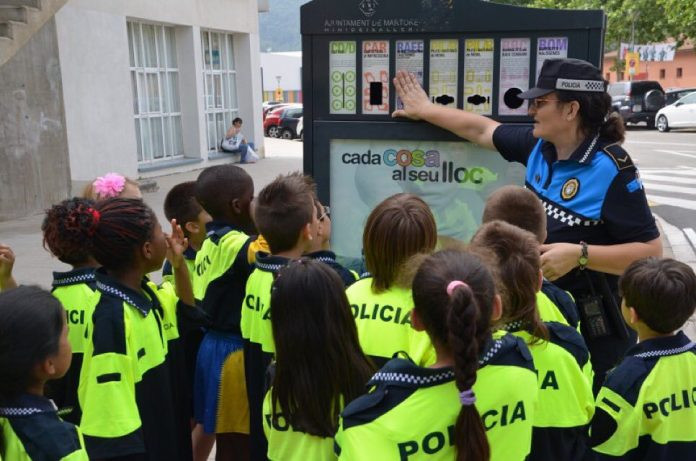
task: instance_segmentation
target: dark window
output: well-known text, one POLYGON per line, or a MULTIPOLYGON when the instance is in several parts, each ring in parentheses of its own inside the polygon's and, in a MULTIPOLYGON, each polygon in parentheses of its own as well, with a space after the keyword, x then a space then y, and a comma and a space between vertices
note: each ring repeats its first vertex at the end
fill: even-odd
POLYGON ((606 73, 605 76, 605 80, 610 80, 610 73, 606 73))
POLYGON ((665 69, 660 69, 659 76, 660 74, 659 78, 661 79, 665 79, 666 75, 666 73, 665 69))
POLYGON ((678 78, 682 78, 683 74, 683 70, 680 66, 680 68, 677 68, 676 73, 676 77, 678 78))

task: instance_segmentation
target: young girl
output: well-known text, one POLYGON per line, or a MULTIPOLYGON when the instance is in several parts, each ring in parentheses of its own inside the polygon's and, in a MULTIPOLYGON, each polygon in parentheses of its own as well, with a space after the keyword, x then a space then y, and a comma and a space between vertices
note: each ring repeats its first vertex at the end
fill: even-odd
POLYGON ((23 286, 0 294, 0 459, 15 461, 46 460, 87 461, 88 457, 83 445, 83 439, 77 427, 60 419, 57 414, 57 409, 51 401, 43 396, 43 390, 46 380, 60 378, 69 369, 71 358, 71 352, 64 310, 58 301, 47 292, 35 286, 23 286))
POLYGON ((107 173, 106 175, 98 177, 84 188, 82 197, 93 200, 101 200, 118 197, 123 198, 129 198, 142 199, 142 194, 137 182, 118 173, 107 173))
POLYGON ((172 364, 171 351, 195 312, 190 281, 182 253, 186 246, 180 227, 172 220, 173 237, 164 234, 152 210, 139 199, 112 198, 78 210, 76 222, 89 251, 102 266, 95 274, 99 296, 88 331, 78 393, 83 413, 81 425, 90 459, 178 460, 191 458, 191 453, 188 421, 178 418, 175 407, 186 403, 175 398, 178 390, 170 375, 170 366, 184 366, 180 363, 172 364), (178 298, 171 290, 158 288, 145 277, 148 273, 161 268, 166 255, 171 262, 175 276, 178 298))
POLYGON ((53 272, 52 293, 62 304, 66 312, 69 329, 68 335, 73 354, 71 366, 63 378, 50 383, 47 389, 47 396, 53 400, 60 410, 61 417, 74 424, 79 424, 81 415, 77 395, 77 391, 83 358, 85 331, 92 314, 94 306, 99 297, 95 295, 96 283, 94 272, 98 264, 86 249, 79 223, 86 211, 92 208, 94 204, 90 199, 73 198, 64 201, 48 210, 42 225, 44 247, 62 262, 73 267, 69 272, 53 272))
POLYGON ((492 338, 490 323, 501 314, 501 301, 495 290, 493 278, 481 260, 475 255, 447 249, 431 255, 419 267, 413 281, 414 308, 412 318, 414 328, 426 331, 436 351, 437 360, 430 368, 421 368, 408 359, 396 358, 388 362, 370 381, 371 391, 348 405, 342 414, 341 425, 335 439, 340 460, 456 460, 460 461, 523 460, 529 452, 537 391, 535 374, 529 351, 521 340, 511 335, 492 338))
POLYGON ((435 248, 437 237, 435 220, 427 204, 417 196, 401 193, 390 197, 379 204, 368 216, 363 235, 363 247, 366 267, 370 275, 351 285, 346 291, 356 323, 360 342, 364 352, 380 367, 397 352, 404 351, 419 365, 432 360, 432 350, 426 334, 411 329, 410 311, 413 305, 410 288, 401 286, 396 282, 403 265, 414 254, 432 252, 435 248))
POLYGON ((349 402, 364 392, 364 387, 375 369, 361 351, 355 326, 341 280, 333 269, 318 261, 302 259, 291 263, 280 271, 272 289, 271 302, 273 313, 271 320, 276 349, 276 356, 271 389, 266 395, 263 406, 264 428, 268 441, 268 459, 273 460, 321 461, 333 459, 333 436, 337 427, 339 414, 345 402, 349 402))
POLYGON ((496 272, 503 302, 502 329, 508 331, 526 342, 530 348, 538 374, 539 396, 539 406, 534 419, 533 443, 529 460, 547 460, 551 459, 576 460, 584 459, 586 448, 586 430, 594 411, 594 402, 592 390, 592 370, 589 358, 589 353, 581 335, 572 327, 555 322, 541 323, 536 304, 536 294, 540 290, 543 279, 540 268, 540 256, 538 240, 529 232, 501 221, 493 221, 481 227, 472 240, 472 250, 483 248, 495 253, 497 263, 496 272))

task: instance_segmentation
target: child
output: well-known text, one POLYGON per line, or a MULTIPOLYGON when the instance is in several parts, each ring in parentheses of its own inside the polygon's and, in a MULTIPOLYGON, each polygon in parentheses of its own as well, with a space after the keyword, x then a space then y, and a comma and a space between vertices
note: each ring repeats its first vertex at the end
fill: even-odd
POLYGON ((61 303, 66 311, 69 328, 69 339, 73 353, 72 362, 70 368, 64 377, 51 383, 47 390, 47 396, 52 399, 59 409, 61 417, 67 421, 77 425, 80 421, 81 415, 78 399, 78 386, 83 358, 87 325, 90 322, 94 307, 99 298, 95 296, 96 282, 94 273, 98 264, 90 254, 85 244, 83 235, 78 223, 82 218, 94 205, 93 201, 80 198, 71 198, 47 210, 42 226, 44 247, 62 262, 73 267, 69 272, 53 272, 52 293, 61 303))
POLYGON ((271 320, 276 349, 276 361, 272 369, 272 385, 263 402, 264 429, 268 440, 268 460, 305 461, 335 459, 333 437, 337 428, 339 414, 345 402, 349 402, 364 393, 365 385, 375 370, 360 348, 355 325, 341 280, 331 268, 319 262, 303 258, 280 270, 274 283, 271 298, 273 313, 271 320))
POLYGON ((631 348, 618 366, 609 372, 596 400, 597 409, 591 425, 591 443, 598 459, 664 460, 680 460, 693 459, 696 452, 696 346, 683 332, 676 332, 694 314, 696 306, 696 275, 688 265, 671 259, 646 258, 632 263, 620 278, 619 284, 622 297, 622 314, 628 325, 638 333, 639 343, 631 348))
POLYGON ((533 421, 534 425, 530 460, 582 460, 586 452, 586 427, 589 423, 594 410, 592 387, 592 371, 587 348, 581 335, 572 327, 555 322, 541 323, 536 306, 536 295, 542 280, 538 240, 531 233, 501 221, 493 221, 482 226, 471 240, 471 250, 484 249, 493 252, 496 257, 495 272, 503 304, 502 328, 525 341, 531 351, 538 377, 539 389, 539 404, 533 421))
POLYGON ((18 287, 12 275, 12 271, 15 260, 14 254, 11 248, 6 245, 0 244, 0 292, 1 292, 18 287))
POLYGON ((391 359, 368 383, 373 388, 370 392, 347 405, 342 415, 340 428, 335 437, 338 459, 347 461, 368 459, 391 460, 422 460, 429 459, 452 460, 523 460, 529 452, 537 391, 536 378, 530 354, 523 341, 509 334, 495 339, 491 335, 491 321, 501 317, 501 301, 495 290, 493 278, 481 259, 473 254, 445 249, 432 255, 419 266, 413 281, 413 327, 427 332, 436 351, 437 360, 430 368, 421 368, 411 361, 400 358, 391 359))
POLYGON ((397 278, 404 264, 414 254, 432 252, 436 247, 437 235, 435 220, 427 204, 417 196, 400 193, 385 199, 368 216, 363 235, 363 246, 366 267, 370 275, 351 285, 346 291, 357 326, 359 339, 364 352, 379 366, 384 365, 396 352, 405 351, 418 364, 423 364, 432 359, 433 352, 426 334, 414 331, 411 327, 410 311, 413 305, 410 288, 397 285, 397 278))
POLYGON ((89 199, 97 201, 115 197, 126 198, 142 199, 142 195, 138 183, 131 179, 117 173, 108 173, 105 175, 97 178, 83 189, 83 197, 89 199))
MULTIPOLYGON (((242 335, 245 340, 245 359, 247 378, 247 391, 250 408, 252 445, 252 460, 265 457, 267 449, 264 441, 261 409, 265 390, 264 383, 265 373, 272 355, 275 351, 270 316, 271 286, 279 270, 291 261, 311 251, 319 240, 318 234, 320 226, 314 197, 315 185, 311 178, 298 172, 278 177, 261 191, 255 202, 254 215, 258 228, 269 244, 271 254, 258 253, 255 268, 246 285, 246 294, 242 311, 242 335)), ((343 279, 348 271, 337 263, 330 252, 312 253, 320 260, 330 265, 343 279)))
MULTIPOLYGON (((216 436, 216 451, 219 459, 247 459, 248 453, 249 413, 245 381, 243 344, 240 327, 241 312, 246 283, 252 269, 249 249, 255 238, 247 235, 255 230, 250 214, 250 206, 254 193, 253 180, 243 169, 233 165, 221 165, 207 168, 200 174, 196 182, 195 195, 198 202, 213 220, 205 225, 209 235, 196 255, 194 282, 195 297, 210 317, 211 327, 206 333, 199 348, 194 386, 194 411, 196 422, 200 425, 193 433, 205 432, 216 436)), ((196 459, 206 454, 196 448, 196 459)))
POLYGON ((198 326, 191 319, 197 318, 187 269, 182 254, 186 246, 181 228, 172 222, 173 233, 171 237, 164 234, 152 210, 139 199, 112 198, 97 202, 92 208, 80 208, 75 222, 89 251, 102 266, 95 274, 99 298, 89 325, 78 392, 83 413, 80 426, 84 434, 88 453, 91 459, 186 460, 191 458, 188 421, 178 417, 175 408, 183 403, 173 397, 178 392, 169 368, 184 365, 172 362, 170 352, 176 348, 177 340, 188 328, 198 326), (160 268, 166 255, 174 269, 176 281, 176 296, 171 290, 159 288, 146 278, 146 274, 160 268))
POLYGON ((51 401, 43 396, 43 389, 47 380, 61 377, 70 367, 71 351, 68 339, 68 329, 63 309, 59 302, 47 292, 35 286, 23 286, 0 294, 0 458, 10 461, 48 460, 87 461, 88 457, 84 448, 83 439, 77 427, 60 419, 57 414, 57 409, 51 401))
MULTIPOLYGON (((483 214, 482 224, 497 220, 503 221, 530 232, 535 235, 540 246, 545 242, 547 235, 546 225, 547 221, 544 206, 536 195, 530 190, 519 186, 509 185, 499 189, 489 196, 486 202, 483 214)), ((541 320, 545 322, 557 322, 569 325, 579 330, 580 321, 577 307, 571 295, 544 278, 541 290, 537 292, 537 304, 541 320)))

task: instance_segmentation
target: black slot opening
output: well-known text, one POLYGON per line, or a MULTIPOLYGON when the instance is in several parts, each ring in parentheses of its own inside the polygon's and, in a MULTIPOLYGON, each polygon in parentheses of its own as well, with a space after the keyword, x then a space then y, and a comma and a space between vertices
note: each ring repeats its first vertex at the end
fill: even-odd
POLYGON ((370 105, 376 105, 378 106, 383 104, 383 91, 382 82, 370 82, 370 105))

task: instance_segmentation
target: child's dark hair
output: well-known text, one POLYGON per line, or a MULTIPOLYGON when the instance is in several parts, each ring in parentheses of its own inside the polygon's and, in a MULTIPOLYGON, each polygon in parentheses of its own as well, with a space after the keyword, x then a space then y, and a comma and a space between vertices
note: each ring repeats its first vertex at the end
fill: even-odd
MULTIPOLYGON (((446 347, 453 353, 456 384, 460 392, 471 390, 476 380, 480 352, 491 335, 490 324, 495 293, 495 286, 493 278, 483 261, 475 254, 454 250, 444 250, 433 254, 422 262, 415 275, 412 288, 414 304, 414 310, 423 324, 432 342, 441 347, 446 347), (447 292, 449 284, 454 281, 464 282, 453 289, 450 296, 447 292)), ((455 442, 458 461, 470 460, 474 461, 489 460, 490 450, 485 430, 475 405, 462 405, 455 427, 455 442)))
POLYGON ((165 198, 164 205, 164 209, 165 217, 170 221, 175 218, 182 228, 184 232, 188 237, 188 232, 185 228, 186 222, 196 222, 200 213, 203 209, 197 201, 195 197, 196 181, 189 181, 175 185, 169 192, 165 198))
POLYGON ((274 254, 292 249, 297 243, 301 232, 305 225, 312 222, 314 207, 315 186, 313 180, 299 172, 279 176, 259 192, 255 205, 255 222, 260 233, 267 240, 270 250, 274 254))
POLYGON ((540 244, 546 240, 546 213, 540 199, 530 190, 519 186, 509 185, 502 187, 491 194, 486 201, 482 219, 483 224, 496 220, 500 220, 518 227, 535 235, 540 244))
POLYGON ((396 280, 403 265, 411 257, 419 253, 429 253, 434 251, 437 241, 437 230, 435 220, 429 207, 419 196, 403 193, 399 193, 388 198, 378 204, 368 217, 365 226, 363 236, 363 247, 366 267, 372 276, 372 289, 378 293, 389 289, 396 280))
POLYGON ((195 197, 198 202, 211 216, 215 220, 220 220, 226 217, 231 202, 242 197, 249 188, 253 188, 253 180, 245 170, 234 165, 227 164, 209 167, 203 170, 196 180, 195 197))
POLYGON ((273 382, 272 398, 274 419, 278 409, 289 423, 296 429, 320 437, 331 437, 335 434, 342 402, 347 403, 364 393, 366 384, 375 369, 362 351, 359 342, 355 323, 341 280, 334 270, 323 263, 307 259, 292 262, 280 272, 272 287, 271 304, 271 320, 276 350, 276 370, 273 382))
POLYGON ((140 199, 109 198, 98 202, 91 207, 72 207, 68 209, 64 202, 53 207, 53 211, 75 226, 75 232, 81 234, 82 241, 86 248, 97 261, 108 270, 120 270, 131 266, 135 260, 137 249, 152 238, 157 219, 153 211, 140 199))
POLYGON ((529 331, 533 336, 544 340, 548 339, 548 331, 540 318, 536 302, 536 294, 539 288, 540 258, 539 243, 534 235, 529 232, 502 221, 491 221, 480 228, 471 240, 471 249, 482 248, 494 253, 496 257, 496 269, 495 273, 498 284, 498 291, 501 295, 503 302, 503 314, 501 323, 508 324, 519 322, 522 329, 529 331))
POLYGON ((89 210, 94 208, 94 201, 83 198, 71 198, 60 203, 47 210, 41 227, 43 234, 43 246, 62 262, 72 265, 79 265, 87 262, 90 255, 88 248, 85 244, 82 228, 89 227, 92 219, 89 210))
POLYGON ((36 286, 21 286, 15 289, 0 293, 0 399, 10 399, 26 391, 29 386, 33 384, 33 370, 36 365, 49 357, 58 353, 60 340, 65 321, 64 309, 58 300, 48 292, 36 286))
POLYGON ((640 320, 653 331, 663 334, 668 334, 678 329, 694 314, 696 307, 696 276, 692 268, 686 264, 670 258, 660 259, 651 257, 635 261, 629 265, 619 280, 619 288, 626 305, 635 309, 640 320))

